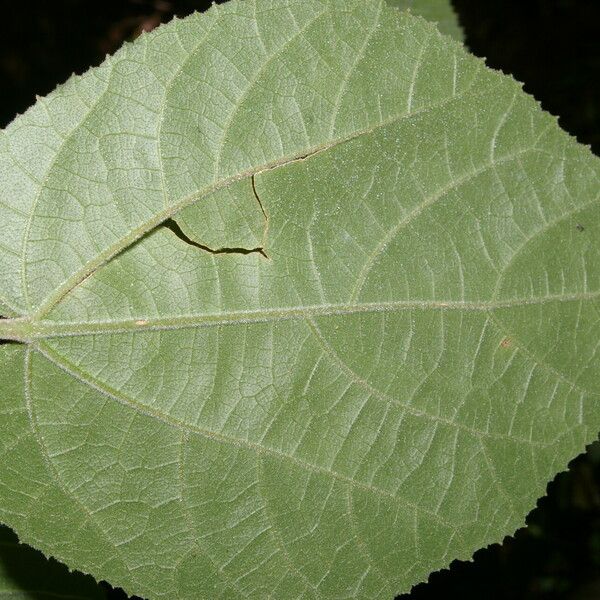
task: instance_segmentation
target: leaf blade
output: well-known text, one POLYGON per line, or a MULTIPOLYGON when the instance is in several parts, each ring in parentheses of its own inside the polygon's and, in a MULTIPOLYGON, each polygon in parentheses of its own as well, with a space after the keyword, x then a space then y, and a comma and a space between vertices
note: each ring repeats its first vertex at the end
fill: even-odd
MULTIPOLYGON (((6 395, 21 417, 7 428, 25 432, 31 450, 10 458, 1 476, 12 478, 0 504, 0 515, 62 558, 137 593, 151 597, 232 596, 379 597, 405 589, 454 557, 462 557, 516 529, 552 474, 594 437, 598 426, 593 345, 562 366, 560 354, 547 358, 539 323, 559 309, 562 341, 578 346, 569 329, 575 303, 585 304, 584 321, 594 328, 597 244, 575 236, 575 221, 595 222, 599 162, 568 138, 515 83, 492 72, 420 20, 385 9, 381 3, 357 3, 340 15, 330 3, 292 4, 297 13, 234 14, 267 5, 246 2, 176 25, 127 49, 115 62, 120 109, 133 107, 139 67, 133 75, 131 58, 182 43, 162 76, 178 73, 153 124, 160 136, 122 136, 108 158, 129 164, 131 182, 117 176, 118 185, 139 183, 140 163, 159 176, 145 181, 148 203, 126 208, 137 223, 91 239, 90 219, 76 218, 62 231, 83 242, 82 259, 69 262, 59 250, 47 255, 68 270, 37 287, 38 309, 21 321, 0 321, 0 333, 20 328, 30 348, 3 346, 5 382, 20 371, 23 379, 6 395), (215 255, 185 243, 159 224, 186 204, 201 211, 202 199, 250 179, 268 218, 269 260, 256 254, 215 255), (250 46, 264 62, 241 62, 224 83, 216 107, 239 85, 237 103, 222 115, 221 135, 210 137, 210 115, 194 116, 205 138, 187 120, 173 117, 201 84, 188 71, 208 73, 224 65, 211 50, 196 57, 193 48, 212 36, 227 38, 234 51, 240 31, 253 32, 250 46), (26 523, 6 509, 38 484, 9 474, 33 460, 53 507, 67 507, 73 530, 86 526, 101 550, 74 558, 64 544, 51 539, 49 522, 26 523), (277 111, 284 69, 299 69, 298 80, 317 82, 331 102, 316 107, 316 120, 300 130, 294 108, 277 135, 260 133, 264 111, 277 111), (314 80, 291 59, 320 42, 319 75, 314 80), (321 41, 332 31, 349 36, 352 51, 321 41), (580 244, 568 251, 558 243, 569 235, 580 244), (382 57, 402 57, 391 72, 382 57), (579 269, 567 269, 583 252, 586 260, 579 269), (290 14, 305 20, 277 37, 291 23, 290 14), (169 153, 183 139, 190 152, 169 153), (542 285, 553 267, 552 288, 542 285), (357 35, 370 22, 372 36, 357 35), (211 159, 191 168, 207 152, 211 159), (556 257, 539 249, 558 248, 556 257)), ((42 204, 48 222, 65 197, 48 184, 42 204)), ((297 101, 306 107, 315 103, 314 90, 304 88, 297 101)), ((143 101, 149 104, 162 94, 158 83, 143 101)), ((102 214, 104 225, 120 221, 110 211, 102 214)), ((78 538, 74 548, 90 548, 78 538)))

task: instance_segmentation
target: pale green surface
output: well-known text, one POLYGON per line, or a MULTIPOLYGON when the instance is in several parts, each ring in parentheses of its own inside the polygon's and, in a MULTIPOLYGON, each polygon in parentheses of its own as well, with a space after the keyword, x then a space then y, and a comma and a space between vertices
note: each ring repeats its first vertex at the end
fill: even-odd
POLYGON ((28 342, 1 346, 0 520, 13 526, 25 540, 77 568, 150 598, 392 598, 435 570, 515 531, 545 489, 548 480, 597 436, 600 425, 598 366, 600 263, 600 162, 561 130, 514 81, 493 71, 424 21, 372 1, 248 1, 233 2, 161 28, 126 47, 102 67, 72 81, 14 122, 0 138, 1 297, 24 319, 0 321, 0 336, 28 342), (159 223, 188 205, 215 207, 212 191, 223 199, 223 214, 236 215, 236 203, 249 201, 250 176, 268 219, 267 254, 213 254, 187 244, 159 223), (248 185, 238 195, 230 192, 238 179, 248 185))
POLYGON ((451 36, 460 41, 464 41, 464 33, 459 23, 458 17, 452 5, 450 0, 386 0, 389 5, 396 7, 402 10, 406 9, 410 9, 413 14, 421 16, 430 21, 436 23, 441 32, 451 36))
POLYGON ((91 577, 75 573, 69 573, 66 567, 53 560, 47 560, 36 551, 24 545, 18 543, 17 537, 6 528, 0 526, 0 600, 100 600, 107 597, 91 577))

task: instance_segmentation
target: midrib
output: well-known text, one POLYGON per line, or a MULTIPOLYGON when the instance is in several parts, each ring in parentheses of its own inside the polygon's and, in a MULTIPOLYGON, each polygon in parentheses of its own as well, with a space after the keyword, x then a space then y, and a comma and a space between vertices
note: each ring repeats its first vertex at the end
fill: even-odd
POLYGON ((23 342, 32 342, 36 340, 56 337, 97 335, 158 330, 173 330, 291 320, 300 320, 310 317, 325 317, 330 316, 418 310, 487 312, 496 310, 533 305, 541 305, 553 302, 576 302, 588 301, 600 298, 600 290, 591 292, 478 302, 467 301, 421 300, 403 300, 383 302, 343 304, 328 304, 232 311, 163 317, 156 317, 108 320, 104 321, 62 321, 42 320, 38 321, 27 318, 7 319, 0 320, 0 338, 23 342))

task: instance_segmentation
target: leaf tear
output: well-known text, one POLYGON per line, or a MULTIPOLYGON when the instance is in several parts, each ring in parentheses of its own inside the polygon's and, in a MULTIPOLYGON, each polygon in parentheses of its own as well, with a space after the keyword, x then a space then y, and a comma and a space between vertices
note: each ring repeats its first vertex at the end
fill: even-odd
POLYGON ((202 204, 195 204, 160 224, 169 229, 181 240, 188 244, 213 254, 242 254, 259 253, 268 259, 265 249, 267 241, 269 217, 257 191, 255 176, 251 176, 211 196, 202 204))
POLYGON ((190 239, 183 231, 177 222, 173 219, 169 217, 162 225, 176 235, 182 241, 191 246, 212 254, 239 254, 246 255, 254 253, 257 253, 268 259, 267 255, 262 247, 257 247, 252 249, 240 247, 227 247, 214 249, 190 239))

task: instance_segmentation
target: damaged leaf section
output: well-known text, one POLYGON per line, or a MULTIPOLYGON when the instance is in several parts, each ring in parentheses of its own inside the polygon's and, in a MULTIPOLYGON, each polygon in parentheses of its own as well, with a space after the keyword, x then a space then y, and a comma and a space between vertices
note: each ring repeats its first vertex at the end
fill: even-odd
POLYGON ((256 191, 253 177, 249 177, 217 191, 185 209, 163 224, 187 243, 213 253, 238 253, 247 254, 255 251, 266 256, 266 242, 268 223, 268 218, 256 191))
POLYGON ((262 247, 251 248, 235 247, 226 247, 215 249, 209 247, 193 240, 183 231, 176 219, 172 218, 164 222, 163 226, 168 229, 184 242, 192 246, 213 254, 243 254, 258 253, 267 258, 267 257, 262 247))

